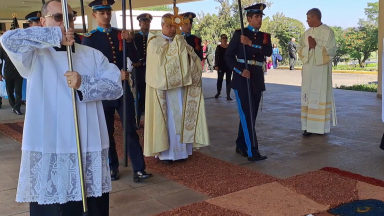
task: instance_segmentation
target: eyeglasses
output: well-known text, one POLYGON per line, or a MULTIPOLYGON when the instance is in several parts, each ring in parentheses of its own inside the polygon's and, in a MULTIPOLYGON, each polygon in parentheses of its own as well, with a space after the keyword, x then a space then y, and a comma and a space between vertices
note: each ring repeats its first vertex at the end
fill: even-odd
MULTIPOLYGON (((63 14, 61 13, 58 13, 54 14, 49 14, 43 17, 47 18, 50 17, 55 18, 53 19, 57 22, 62 22, 63 20, 63 14)), ((71 23, 72 22, 77 18, 72 14, 68 14, 68 19, 71 23)))

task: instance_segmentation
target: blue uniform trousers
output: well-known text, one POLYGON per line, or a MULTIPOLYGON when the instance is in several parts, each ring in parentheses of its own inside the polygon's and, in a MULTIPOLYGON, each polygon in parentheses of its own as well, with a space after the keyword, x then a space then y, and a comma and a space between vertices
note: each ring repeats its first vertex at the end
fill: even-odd
POLYGON ((260 102, 262 92, 255 93, 251 91, 251 96, 253 108, 252 117, 250 111, 248 95, 247 87, 246 86, 243 88, 239 88, 234 90, 236 97, 238 108, 240 118, 240 122, 239 126, 238 135, 236 142, 237 148, 243 152, 247 152, 249 157, 259 154, 257 137, 256 134, 256 128, 255 131, 255 141, 253 144, 252 137, 252 127, 255 127, 255 124, 260 102), (253 119, 253 126, 251 123, 251 119, 253 119))
MULTIPOLYGON (((128 156, 132 164, 133 172, 142 171, 146 170, 145 163, 142 148, 139 141, 139 137, 136 131, 135 122, 135 113, 132 93, 128 92, 127 95, 129 103, 127 103, 127 121, 128 133, 126 137, 128 156)), ((124 107, 121 99, 121 103, 117 107, 111 106, 103 106, 107 125, 110 143, 109 154, 109 160, 110 170, 119 168, 119 160, 117 155, 116 146, 115 140, 113 135, 114 133, 114 129, 115 111, 117 111, 120 117, 121 122, 123 125, 123 113, 124 107)))

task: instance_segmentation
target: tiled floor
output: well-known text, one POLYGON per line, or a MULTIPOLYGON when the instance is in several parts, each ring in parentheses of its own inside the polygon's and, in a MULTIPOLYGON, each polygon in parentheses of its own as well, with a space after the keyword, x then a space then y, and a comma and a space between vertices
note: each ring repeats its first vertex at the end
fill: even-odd
MULTIPOLYGON (((259 111, 256 128, 258 137, 260 151, 270 157, 266 161, 251 163, 244 158, 234 153, 235 143, 239 121, 235 100, 227 101, 223 91, 222 97, 218 99, 213 98, 216 92, 216 73, 210 73, 204 74, 204 92, 211 143, 209 147, 200 150, 201 152, 219 159, 243 166, 249 169, 279 178, 287 178, 329 166, 384 180, 384 152, 378 148, 384 129, 381 119, 381 99, 377 98, 375 93, 335 90, 336 105, 339 125, 331 128, 330 135, 320 136, 302 137, 300 127, 300 71, 271 70, 266 77, 267 91, 264 95, 263 110, 259 111)), ((113 184, 113 191, 110 197, 110 216, 127 215, 137 215, 142 216, 154 214, 172 209, 181 206, 209 199, 209 197, 194 191, 178 183, 169 180, 162 176, 158 175, 144 183, 133 183, 131 167, 121 169, 121 179, 113 184)), ((24 204, 18 204, 14 202, 16 190, 20 157, 20 144, 0 133, 0 216, 18 215, 23 216, 28 215, 28 206, 24 204)), ((376 81, 374 75, 334 74, 334 84, 349 84, 376 81)), ((0 123, 19 121, 24 116, 17 116, 11 113, 9 108, 5 103, 4 108, 0 110, 0 123)))

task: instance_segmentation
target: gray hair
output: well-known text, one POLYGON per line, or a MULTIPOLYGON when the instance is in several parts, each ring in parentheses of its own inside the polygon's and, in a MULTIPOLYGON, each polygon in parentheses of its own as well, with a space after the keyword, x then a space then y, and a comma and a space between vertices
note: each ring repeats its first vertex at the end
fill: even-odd
POLYGON ((309 10, 306 15, 315 16, 317 17, 320 22, 322 17, 321 11, 317 8, 313 8, 309 10))
POLYGON ((161 20, 161 24, 164 24, 165 23, 165 19, 168 18, 170 18, 174 15, 170 13, 168 13, 163 15, 161 20))

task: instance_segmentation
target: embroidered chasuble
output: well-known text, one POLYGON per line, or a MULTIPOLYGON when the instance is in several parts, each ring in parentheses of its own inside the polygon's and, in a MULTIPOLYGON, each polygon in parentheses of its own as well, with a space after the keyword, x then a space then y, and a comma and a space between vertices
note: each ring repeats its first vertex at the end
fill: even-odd
POLYGON ((324 24, 318 27, 308 29, 302 36, 299 41, 298 48, 298 56, 303 61, 301 95, 301 114, 302 130, 307 130, 307 132, 320 134, 329 133, 331 116, 332 114, 333 126, 337 125, 336 111, 333 94, 332 81, 332 60, 336 53, 336 43, 334 33, 328 26, 324 24), (316 44, 315 49, 309 50, 308 36, 314 37, 316 44))
POLYGON ((167 37, 160 33, 149 39, 147 51, 147 58, 146 75, 146 88, 144 142, 144 156, 160 156, 160 160, 165 159, 175 160, 187 158, 192 152, 192 146, 196 148, 209 145, 208 127, 207 127, 203 94, 202 87, 201 61, 194 51, 192 47, 188 45, 182 35, 176 35, 173 39, 167 37), (171 156, 173 155, 170 151, 174 151, 176 156, 171 156), (165 156, 160 155, 168 150, 165 156), (185 153, 177 155, 177 151, 185 153), (189 148, 186 144, 190 144, 189 148))

